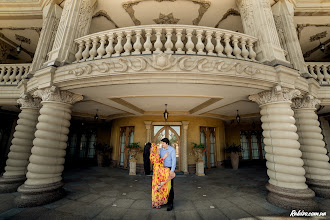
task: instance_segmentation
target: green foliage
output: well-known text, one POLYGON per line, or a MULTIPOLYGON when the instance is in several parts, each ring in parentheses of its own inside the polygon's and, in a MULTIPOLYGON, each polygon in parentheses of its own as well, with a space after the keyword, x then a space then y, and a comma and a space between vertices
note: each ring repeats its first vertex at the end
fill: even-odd
POLYGON ((199 148, 204 150, 205 148, 206 150, 206 146, 203 144, 197 144, 193 142, 191 143, 193 146, 193 148, 199 148))
POLYGON ((94 143, 94 147, 97 152, 100 153, 105 153, 103 154, 107 153, 111 153, 112 151, 112 149, 108 144, 104 143, 94 143))
POLYGON ((225 148, 225 152, 229 152, 227 153, 234 152, 241 152, 242 150, 242 149, 241 145, 237 145, 234 143, 231 145, 227 144, 227 146, 225 148))
POLYGON ((141 148, 139 144, 140 143, 138 143, 134 142, 136 143, 131 143, 126 146, 126 149, 133 149, 140 150, 141 148))

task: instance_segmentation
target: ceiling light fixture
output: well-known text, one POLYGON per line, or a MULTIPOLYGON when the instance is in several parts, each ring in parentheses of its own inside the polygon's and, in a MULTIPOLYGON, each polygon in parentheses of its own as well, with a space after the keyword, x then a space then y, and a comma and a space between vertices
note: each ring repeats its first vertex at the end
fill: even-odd
POLYGON ((19 54, 21 52, 22 48, 21 44, 22 46, 22 40, 20 44, 20 46, 19 44, 16 48, 17 54, 19 54))
POLYGON ((319 38, 320 46, 319 44, 319 49, 323 52, 325 52, 325 45, 323 42, 322 44, 319 38))
POLYGON ((94 120, 97 121, 98 121, 99 118, 98 113, 98 109, 96 109, 96 113, 94 117, 94 120))
POLYGON ((240 122, 240 116, 238 112, 238 109, 237 112, 236 120, 239 125, 240 122))
POLYGON ((167 110, 167 104, 165 104, 165 110, 163 114, 164 116, 165 121, 167 121, 169 114, 167 110))

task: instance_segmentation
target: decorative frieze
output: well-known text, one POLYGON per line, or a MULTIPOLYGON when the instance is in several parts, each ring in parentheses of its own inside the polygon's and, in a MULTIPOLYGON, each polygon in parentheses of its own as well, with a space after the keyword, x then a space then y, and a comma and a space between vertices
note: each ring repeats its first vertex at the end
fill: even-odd
POLYGON ((311 109, 315 109, 315 106, 321 103, 322 102, 318 99, 316 99, 311 95, 307 94, 300 98, 296 98, 292 99, 292 106, 294 109, 307 108, 311 109))
POLYGON ((195 70, 203 72, 208 72, 212 71, 223 72, 234 71, 238 74, 245 74, 251 76, 263 72, 252 64, 243 64, 239 62, 235 62, 222 60, 219 59, 217 60, 205 58, 193 58, 185 56, 175 56, 168 54, 160 54, 158 55, 153 55, 152 58, 148 57, 121 58, 117 59, 110 59, 99 64, 91 63, 86 63, 86 64, 69 71, 69 74, 73 74, 77 76, 87 74, 91 74, 94 70, 102 73, 111 72, 125 72, 129 70, 139 72, 151 67, 157 70, 173 70, 178 68, 185 71, 191 71, 195 70))
POLYGON ((35 91, 33 95, 34 97, 38 97, 42 99, 42 101, 50 101, 61 102, 73 105, 75 103, 82 100, 83 98, 83 96, 81 95, 75 94, 68 91, 61 91, 58 87, 54 86, 52 86, 52 87, 41 90, 39 90, 35 91))
POLYGON ((283 88, 279 85, 277 85, 270 91, 264 91, 257 94, 251 95, 249 96, 249 100, 253 101, 259 104, 260 105, 277 102, 291 102, 292 99, 299 96, 300 95, 300 91, 293 89, 283 88))

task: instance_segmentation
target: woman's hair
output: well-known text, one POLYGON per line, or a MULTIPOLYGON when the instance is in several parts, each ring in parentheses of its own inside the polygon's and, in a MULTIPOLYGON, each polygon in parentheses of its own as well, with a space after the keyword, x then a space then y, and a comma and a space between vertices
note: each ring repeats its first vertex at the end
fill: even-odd
POLYGON ((151 143, 149 142, 147 142, 144 147, 144 153, 142 154, 146 155, 150 154, 151 143))

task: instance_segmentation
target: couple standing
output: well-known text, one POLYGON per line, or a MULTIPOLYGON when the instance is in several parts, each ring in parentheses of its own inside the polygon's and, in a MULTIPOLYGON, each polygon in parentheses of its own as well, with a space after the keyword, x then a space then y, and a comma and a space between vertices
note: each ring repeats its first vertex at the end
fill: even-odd
POLYGON ((175 149, 169 145, 169 141, 168 138, 164 138, 161 141, 162 145, 159 154, 157 150, 157 145, 152 144, 150 151, 150 161, 154 164, 153 168, 152 189, 152 207, 159 209, 161 205, 168 204, 167 211, 171 211, 173 209, 174 191, 173 178, 175 177, 176 157, 175 149))

